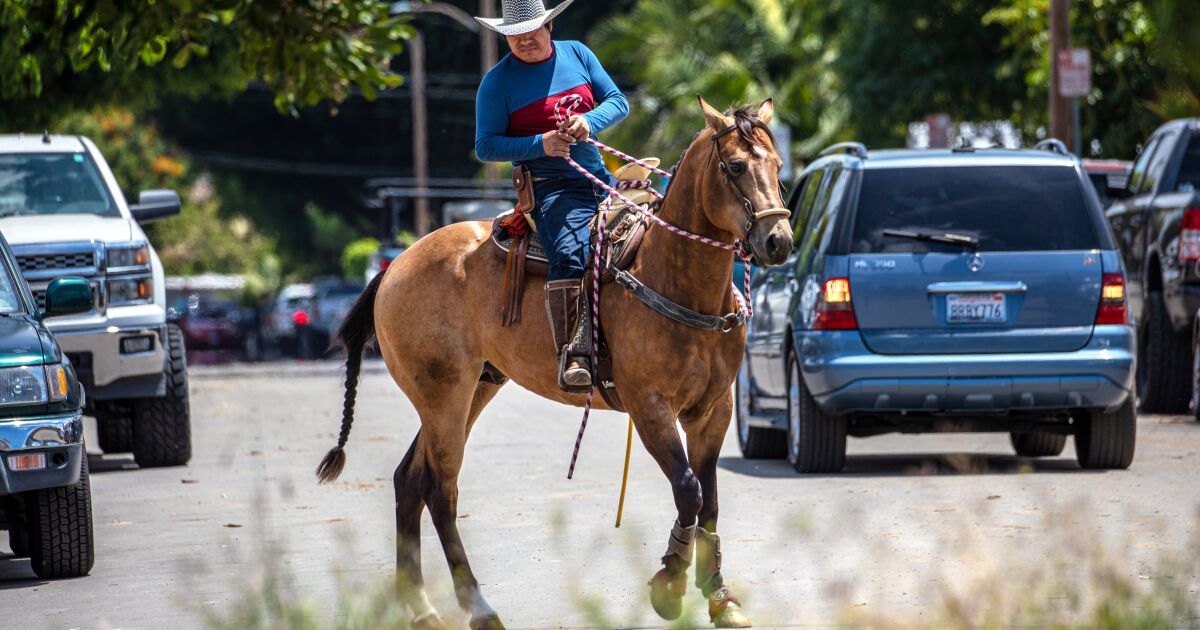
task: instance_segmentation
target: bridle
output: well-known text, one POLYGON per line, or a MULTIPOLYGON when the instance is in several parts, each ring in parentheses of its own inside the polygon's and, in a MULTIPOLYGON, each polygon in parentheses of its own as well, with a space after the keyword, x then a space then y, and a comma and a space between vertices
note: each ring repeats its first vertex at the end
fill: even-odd
MULTIPOLYGON (((723 176, 724 180, 733 190, 735 195, 739 200, 746 215, 747 222, 744 228, 747 240, 756 223, 762 219, 775 216, 780 216, 790 219, 791 211, 785 208, 770 208, 756 212, 752 203, 737 183, 720 149, 720 139, 725 136, 737 130, 737 125, 733 124, 714 134, 711 138, 712 142, 711 153, 715 155, 719 169, 723 176)), ((745 238, 742 245, 745 246, 745 238)))

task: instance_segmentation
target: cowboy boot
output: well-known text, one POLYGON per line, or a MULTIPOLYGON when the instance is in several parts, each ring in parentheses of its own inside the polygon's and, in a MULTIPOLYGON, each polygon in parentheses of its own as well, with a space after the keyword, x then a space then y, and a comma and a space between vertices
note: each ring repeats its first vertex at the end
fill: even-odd
POLYGON ((547 281, 546 290, 547 313, 551 324, 554 346, 559 358, 559 387, 564 391, 581 393, 590 391, 592 382, 590 370, 591 340, 591 321, 589 304, 581 289, 581 282, 577 279, 547 281))

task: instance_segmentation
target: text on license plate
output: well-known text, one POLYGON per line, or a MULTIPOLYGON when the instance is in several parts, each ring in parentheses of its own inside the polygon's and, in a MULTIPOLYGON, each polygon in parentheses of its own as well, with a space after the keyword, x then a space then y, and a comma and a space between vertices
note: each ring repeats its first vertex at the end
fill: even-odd
POLYGON ((978 294, 968 295, 948 294, 947 299, 947 323, 1007 323, 1006 297, 1004 294, 978 294))

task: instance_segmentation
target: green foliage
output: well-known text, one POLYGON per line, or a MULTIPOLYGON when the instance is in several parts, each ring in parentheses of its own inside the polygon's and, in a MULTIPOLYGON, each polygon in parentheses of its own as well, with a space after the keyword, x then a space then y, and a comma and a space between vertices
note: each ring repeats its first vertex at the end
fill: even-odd
POLYGON ((380 250, 380 242, 375 238, 363 238, 352 242, 344 249, 341 260, 343 274, 345 278, 356 280, 364 277, 369 263, 369 257, 380 250))
POLYGON ((169 275, 188 275, 209 272, 247 275, 249 283, 256 291, 267 292, 279 284, 279 262, 273 253, 274 243, 257 232, 252 222, 236 213, 223 211, 227 201, 215 195, 210 180, 204 176, 197 176, 185 156, 162 139, 153 125, 137 119, 129 110, 118 108, 106 108, 72 115, 63 120, 63 131, 91 138, 105 157, 127 199, 135 202, 139 191, 154 188, 167 188, 181 192, 182 210, 180 215, 147 226, 146 230, 169 275))
POLYGON ((105 104, 142 105, 166 93, 201 94, 232 94, 259 79, 275 92, 275 106, 283 112, 329 99, 344 100, 353 85, 372 99, 378 88, 397 85, 400 79, 388 72, 388 63, 412 32, 404 18, 388 16, 389 3, 375 0, 287 0, 266 4, 249 0, 224 0, 195 3, 185 0, 132 2, 126 5, 107 0, 88 3, 39 0, 0 0, 0 127, 12 128, 47 124, 65 112, 105 104))

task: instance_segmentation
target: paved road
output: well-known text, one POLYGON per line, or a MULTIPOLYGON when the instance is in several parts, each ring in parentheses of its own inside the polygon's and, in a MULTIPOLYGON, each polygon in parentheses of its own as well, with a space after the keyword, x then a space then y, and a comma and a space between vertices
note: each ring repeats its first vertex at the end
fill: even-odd
MULTIPOLYGON (((1100 548, 1119 574, 1136 581, 1162 576, 1155 557, 1176 553, 1198 528, 1200 425, 1183 417, 1142 417, 1136 462, 1128 472, 1083 472, 1076 467, 1070 445, 1062 458, 1039 461, 1013 458, 1005 435, 888 436, 852 441, 847 474, 799 477, 784 463, 741 460, 733 434, 726 442, 720 477, 725 571, 759 626, 823 626, 848 616, 932 620, 947 593, 970 593, 967 606, 984 604, 1013 586, 1038 598, 1059 597, 1029 587, 1040 570, 1067 584, 1081 580, 1100 548)), ((26 563, 0 550, 0 627, 186 628, 203 626, 203 614, 229 616, 267 566, 287 578, 288 593, 311 601, 315 615, 331 622, 339 593, 368 593, 385 585, 392 568, 393 533, 390 476, 419 424, 411 407, 376 364, 365 377, 346 470, 337 486, 318 487, 311 471, 336 438, 341 402, 340 378, 331 366, 197 369, 192 380, 195 458, 185 469, 138 470, 125 455, 92 458, 97 560, 89 578, 48 583, 35 578, 26 563)), ((487 596, 511 627, 660 626, 647 604, 645 582, 656 568, 673 516, 669 488, 652 460, 636 447, 624 526, 613 529, 626 429, 624 417, 604 412, 589 427, 575 481, 564 478, 580 415, 509 385, 484 414, 469 447, 461 480, 460 529, 487 596)), ((453 622, 461 624, 436 536, 426 516, 423 549, 433 603, 453 622)))

